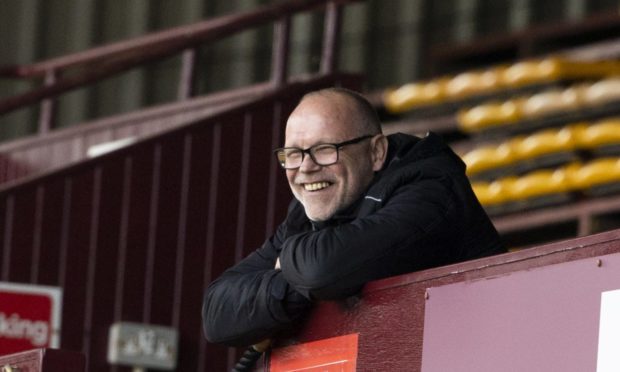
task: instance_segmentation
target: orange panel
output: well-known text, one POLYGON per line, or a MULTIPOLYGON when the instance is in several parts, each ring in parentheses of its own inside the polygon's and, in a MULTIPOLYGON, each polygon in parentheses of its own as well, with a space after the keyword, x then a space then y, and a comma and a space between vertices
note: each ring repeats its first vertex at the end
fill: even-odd
POLYGON ((358 333, 347 335, 290 346, 274 349, 271 354, 270 368, 269 372, 291 372, 295 371, 314 372, 355 372, 358 347, 358 333))

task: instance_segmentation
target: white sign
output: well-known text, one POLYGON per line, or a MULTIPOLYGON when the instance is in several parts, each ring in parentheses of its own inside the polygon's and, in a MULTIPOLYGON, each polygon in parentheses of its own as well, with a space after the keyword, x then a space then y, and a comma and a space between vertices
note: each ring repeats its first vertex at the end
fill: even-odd
POLYGON ((597 372, 616 372, 620 371, 620 290, 609 291, 603 292, 601 296, 601 306, 598 349, 597 372))
POLYGON ((145 367, 169 370, 176 368, 178 334, 175 328, 128 322, 120 322, 112 325, 110 329, 108 351, 108 361, 113 364, 120 364, 138 367, 145 367))

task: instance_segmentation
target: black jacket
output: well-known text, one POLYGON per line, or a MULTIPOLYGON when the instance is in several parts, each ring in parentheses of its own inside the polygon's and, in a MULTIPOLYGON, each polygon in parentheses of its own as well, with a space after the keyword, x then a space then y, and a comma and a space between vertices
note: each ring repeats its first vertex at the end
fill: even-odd
POLYGON ((364 195, 346 211, 341 211, 328 222, 312 223, 306 216, 302 205, 296 201, 291 202, 286 220, 279 226, 275 234, 259 249, 225 272, 208 287, 203 303, 203 319, 206 336, 210 341, 239 346, 254 343, 291 324, 315 300, 344 298, 357 292, 364 283, 381 278, 504 252, 497 232, 476 198, 465 175, 465 165, 437 135, 431 133, 422 139, 402 134, 388 136, 389 150, 385 165, 364 195), (278 256, 281 263, 281 270, 273 269, 278 256))

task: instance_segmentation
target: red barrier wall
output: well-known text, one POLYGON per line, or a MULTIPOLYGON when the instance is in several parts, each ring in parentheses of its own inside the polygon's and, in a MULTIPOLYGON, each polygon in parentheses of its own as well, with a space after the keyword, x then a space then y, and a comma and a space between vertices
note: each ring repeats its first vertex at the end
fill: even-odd
MULTIPOLYGON (((581 297, 581 285, 620 289, 620 271, 617 264, 620 260, 620 229, 605 233, 528 249, 522 251, 419 272, 369 283, 359 297, 337 302, 321 302, 294 337, 279 339, 271 356, 279 365, 281 359, 289 359, 297 346, 302 350, 317 341, 357 334, 357 371, 422 371, 424 349, 427 357, 424 371, 441 371, 435 367, 442 358, 452 358, 450 371, 549 371, 548 364, 561 368, 556 370, 580 370, 560 367, 566 365, 577 366, 587 364, 590 370, 595 370, 596 352, 596 336, 598 332, 598 309, 601 292, 597 290, 581 297), (479 331, 478 323, 485 327, 492 318, 479 318, 485 306, 493 306, 502 325, 504 334, 492 336, 496 342, 487 343, 477 342, 474 330, 479 331), (534 354, 548 365, 543 368, 510 369, 498 362, 491 364, 490 359, 509 355, 522 361, 536 361, 534 354), (467 288, 472 295, 440 299, 445 303, 458 308, 430 308, 427 304, 448 288, 457 284, 459 288, 467 288), (534 299, 541 313, 510 307, 506 311, 506 299, 534 299), (563 280, 552 283, 543 279, 550 277, 546 273, 567 267, 568 271, 563 280), (581 311, 588 299, 593 300, 588 315, 571 322, 562 322, 581 311), (443 343, 437 339, 437 329, 448 334, 455 339, 443 343), (572 305, 561 307, 556 316, 548 317, 548 308, 558 309, 559 300, 572 305), (574 333, 572 338, 555 343, 545 341, 568 333, 574 333), (535 280, 528 286, 514 285, 513 279, 535 280), (488 288, 493 281, 498 283, 493 291, 475 291, 483 284, 488 288), (547 328, 540 326, 523 336, 522 328, 549 323, 547 328), (522 337, 517 345, 501 342, 512 339, 511 335, 522 337), (434 335, 425 334, 425 327, 432 323, 434 335), (541 297, 540 288, 554 287, 546 295, 541 297), (479 299, 483 293, 497 293, 486 298, 484 303, 479 299), (562 363, 554 363, 550 358, 562 355, 562 363), (589 327, 588 333, 570 331, 589 327), (481 359, 472 362, 472 354, 481 359), (474 369, 464 361, 477 365, 474 369), (576 341, 589 343, 579 346, 576 341), (605 275, 592 275, 593 271, 605 275), (464 353, 471 357, 464 360, 464 353), (463 350, 454 349, 459 345, 463 350), (594 280, 599 283, 587 283, 594 280)), ((322 353, 319 347, 308 355, 322 353)))
POLYGON ((62 322, 61 348, 83 352, 87 357, 87 371, 128 370, 109 366, 106 359, 108 329, 113 322, 121 320, 173 326, 180 330, 178 371, 225 371, 235 355, 222 347, 207 344, 202 335, 200 313, 203 292, 210 280, 259 245, 283 216, 291 197, 284 176, 278 168, 270 150, 281 145, 284 122, 303 92, 336 84, 356 88, 360 79, 350 76, 331 76, 289 86, 225 113, 164 134, 110 154, 79 163, 66 169, 23 181, 0 190, 0 281, 42 284, 62 287, 64 291, 62 322))

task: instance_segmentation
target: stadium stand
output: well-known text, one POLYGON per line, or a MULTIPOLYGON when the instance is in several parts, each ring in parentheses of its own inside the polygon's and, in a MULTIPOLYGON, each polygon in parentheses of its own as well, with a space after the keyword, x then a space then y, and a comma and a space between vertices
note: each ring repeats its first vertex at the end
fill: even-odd
MULTIPOLYGON (((466 72, 453 76, 429 81, 406 84, 399 88, 386 91, 384 97, 384 104, 387 110, 392 113, 403 113, 424 106, 459 101, 463 101, 503 91, 515 91, 519 88, 581 79, 596 78, 620 74, 620 63, 613 61, 598 61, 594 62, 580 61, 572 61, 565 58, 556 57, 539 60, 523 61, 509 66, 495 66, 479 71, 466 72)), ((567 102, 571 97, 561 97, 563 102, 567 102)), ((552 100, 543 99, 548 105, 552 100)), ((538 99, 534 99, 533 106, 538 99)), ((570 91, 563 95, 568 96, 570 91)))
MULTIPOLYGON (((44 85, 29 92, 0 102, 0 113, 40 102, 40 136, 0 145, 0 269, 0 280, 62 286, 64 290, 62 348, 81 351, 86 357, 87 370, 126 370, 108 365, 104 351, 109 325, 118 319, 173 326, 181 332, 177 371, 226 371, 241 352, 205 342, 199 318, 202 291, 214 277, 259 245, 285 212, 289 197, 285 181, 277 176, 276 164, 264 149, 279 145, 286 116, 305 92, 335 84, 361 90, 363 80, 357 75, 339 73, 335 63, 341 10, 349 1, 282 1, 254 11, 167 31, 62 58, 26 68, 0 69, 7 76, 47 77, 44 85), (191 97, 190 80, 179 81, 182 101, 85 124, 82 128, 53 131, 50 124, 57 96, 166 55, 189 54, 194 46, 265 24, 275 25, 272 80, 259 85, 212 96, 191 97), (316 9, 326 14, 323 51, 319 73, 297 78, 287 76, 289 16, 316 9), (67 68, 81 62, 84 74, 63 77, 57 70, 67 68), (87 69, 99 64, 99 72, 87 69)), ((620 64, 606 47, 604 58, 579 59, 560 54, 551 57, 517 58, 455 71, 386 91, 379 106, 405 130, 420 133, 440 127, 446 136, 460 139, 453 143, 465 162, 476 194, 510 248, 518 248, 620 228, 620 120, 615 106, 620 98, 620 64)), ((355 333, 368 337, 359 344, 359 371, 421 371, 426 307, 430 309, 434 286, 481 282, 583 259, 602 271, 614 266, 606 255, 618 253, 618 231, 604 234, 412 274, 373 283, 365 288, 362 296, 339 303, 321 303, 305 328, 296 335, 283 337, 275 346, 282 347, 355 333), (394 337, 395 329, 411 337, 394 337)), ((617 16, 598 21, 603 34, 620 23, 617 16)), ((482 55, 479 48, 454 49, 455 61, 473 50, 482 55)), ((564 35, 593 27, 587 24, 563 30, 564 35)))
POLYGON ((614 106, 614 102, 619 98, 616 90, 620 85, 616 76, 599 80, 592 83, 578 83, 562 89, 556 88, 543 90, 528 96, 521 96, 502 102, 488 102, 471 108, 461 109, 457 115, 458 126, 465 132, 479 132, 500 126, 512 126, 509 131, 527 130, 532 126, 532 122, 544 126, 545 122, 540 123, 539 119, 573 113, 582 115, 584 117, 593 117, 601 106, 607 105, 614 106), (524 128, 515 130, 515 126, 524 128))

